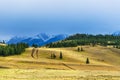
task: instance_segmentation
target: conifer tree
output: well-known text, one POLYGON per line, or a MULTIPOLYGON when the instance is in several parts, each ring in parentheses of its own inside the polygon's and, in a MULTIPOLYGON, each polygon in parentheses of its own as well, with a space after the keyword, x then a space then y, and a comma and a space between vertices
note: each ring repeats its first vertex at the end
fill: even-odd
POLYGON ((63 56, 61 51, 60 53, 60 57, 58 58, 63 59, 63 56))
POLYGON ((81 51, 84 51, 82 47, 81 46, 81 51))
POLYGON ((56 57, 55 53, 54 55, 53 53, 53 59, 57 58, 56 57))
POLYGON ((89 64, 90 62, 88 57, 86 60, 86 64, 89 64))
POLYGON ((78 51, 79 53, 80 49, 78 46, 78 51))

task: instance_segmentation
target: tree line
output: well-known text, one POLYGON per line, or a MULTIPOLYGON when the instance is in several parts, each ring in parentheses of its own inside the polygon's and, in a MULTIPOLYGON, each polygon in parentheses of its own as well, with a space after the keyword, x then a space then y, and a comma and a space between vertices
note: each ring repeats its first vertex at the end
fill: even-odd
POLYGON ((14 55, 18 55, 25 51, 25 48, 29 47, 28 46, 28 44, 24 43, 20 43, 16 44, 9 44, 5 46, 0 46, 0 56, 7 56, 14 55))
POLYGON ((105 35, 99 34, 99 35, 85 34, 77 34, 73 35, 69 37, 64 40, 58 42, 47 44, 46 47, 75 47, 79 45, 90 45, 92 46, 99 45, 105 46, 110 45, 114 45, 112 46, 120 48, 120 36, 109 35, 105 35))

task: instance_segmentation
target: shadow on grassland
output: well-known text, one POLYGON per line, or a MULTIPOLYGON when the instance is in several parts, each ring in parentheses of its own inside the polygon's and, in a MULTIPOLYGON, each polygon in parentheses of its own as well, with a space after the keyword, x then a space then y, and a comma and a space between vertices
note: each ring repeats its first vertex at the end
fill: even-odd
POLYGON ((11 69, 8 67, 0 66, 0 69, 11 69))

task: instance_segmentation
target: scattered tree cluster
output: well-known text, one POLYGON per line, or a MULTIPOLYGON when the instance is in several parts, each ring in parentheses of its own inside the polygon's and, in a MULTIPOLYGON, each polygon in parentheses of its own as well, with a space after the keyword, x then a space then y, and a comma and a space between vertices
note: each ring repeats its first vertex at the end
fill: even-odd
POLYGON ((58 42, 47 44, 46 47, 75 47, 79 45, 90 45, 94 47, 96 45, 103 45, 101 46, 114 45, 112 46, 120 45, 120 36, 108 35, 103 35, 101 34, 97 35, 85 34, 76 34, 74 35, 73 35, 69 37, 64 40, 58 42))
POLYGON ((114 45, 113 48, 115 48, 120 49, 120 45, 114 45))
POLYGON ((80 52, 84 51, 82 47, 78 47, 77 51, 78 49, 78 52, 82 51, 80 52))
POLYGON ((56 56, 53 52, 51 55, 51 59, 55 59, 56 57, 56 56))
POLYGON ((25 47, 26 48, 29 46, 27 44, 23 43, 20 43, 16 44, 12 44, 4 46, 0 46, 0 56, 7 56, 14 55, 18 55, 25 51, 25 47))
MULTIPOLYGON (((56 59, 57 55, 56 57, 56 54, 52 53, 51 55, 51 59, 56 59)), ((61 53, 60 51, 59 59, 63 59, 62 51, 61 53)))

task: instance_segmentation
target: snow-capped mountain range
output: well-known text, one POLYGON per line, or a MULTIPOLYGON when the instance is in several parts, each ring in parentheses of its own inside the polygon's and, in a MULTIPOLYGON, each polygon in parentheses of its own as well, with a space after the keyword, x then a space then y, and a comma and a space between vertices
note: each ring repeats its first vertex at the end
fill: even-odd
POLYGON ((52 42, 54 42, 58 41, 63 40, 69 36, 65 34, 54 35, 50 35, 45 33, 40 33, 40 34, 30 37, 18 37, 16 36, 10 39, 7 43, 8 44, 14 44, 22 42, 27 43, 31 46, 32 44, 36 44, 40 46, 48 44, 52 42))

